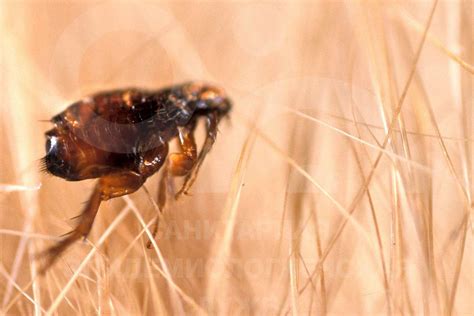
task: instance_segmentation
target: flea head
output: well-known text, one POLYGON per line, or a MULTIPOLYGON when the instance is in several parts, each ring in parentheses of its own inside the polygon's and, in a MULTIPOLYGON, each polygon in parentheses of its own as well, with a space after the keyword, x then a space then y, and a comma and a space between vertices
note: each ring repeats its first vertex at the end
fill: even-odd
POLYGON ((46 171, 56 176, 62 177, 66 177, 69 173, 70 167, 66 160, 64 156, 64 148, 65 146, 60 136, 56 134, 54 130, 46 132, 46 139, 45 148, 46 154, 43 159, 45 170, 46 171))
POLYGON ((76 146, 72 140, 68 135, 58 133, 56 129, 53 129, 45 133, 46 139, 45 148, 46 154, 43 160, 44 170, 49 173, 68 180, 75 180, 77 177, 73 161, 71 159, 71 154, 76 146))
POLYGON ((184 90, 189 94, 196 103, 196 109, 203 111, 217 111, 220 116, 226 116, 230 111, 232 107, 232 103, 223 89, 212 85, 200 82, 193 82, 184 84, 184 90))

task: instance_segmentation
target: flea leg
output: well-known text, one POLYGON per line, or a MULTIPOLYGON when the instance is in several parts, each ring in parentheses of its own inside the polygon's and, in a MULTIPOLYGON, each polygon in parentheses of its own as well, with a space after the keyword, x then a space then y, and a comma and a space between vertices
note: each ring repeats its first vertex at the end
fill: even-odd
MULTIPOLYGON (((183 176, 189 173, 193 166, 197 158, 197 149, 193 133, 196 125, 193 123, 188 126, 179 128, 179 142, 181 150, 179 153, 171 153, 168 158, 168 163, 164 168, 163 172, 160 179, 158 191, 158 205, 160 212, 163 212, 166 205, 166 203, 168 192, 174 192, 174 183, 172 177, 183 176)), ((159 214, 153 226, 152 234, 154 239, 157 233, 159 222, 159 214)), ((147 244, 148 249, 152 247, 151 240, 147 244)))
POLYGON ((203 146, 196 161, 193 165, 191 170, 187 174, 182 187, 175 196, 176 199, 180 197, 183 194, 188 194, 189 190, 195 181, 197 175, 204 159, 211 149, 215 141, 217 134, 218 129, 217 128, 219 120, 217 113, 213 112, 207 115, 206 126, 207 135, 203 146))
POLYGON ((93 191, 79 219, 79 223, 72 231, 65 235, 66 237, 55 245, 42 252, 39 257, 46 257, 46 262, 41 268, 40 273, 42 274, 46 272, 66 249, 73 243, 82 237, 86 238, 92 227, 93 223, 101 202, 113 198, 132 193, 140 188, 146 179, 137 173, 130 171, 121 171, 100 178, 93 191))
MULTIPOLYGON (((167 191, 171 189, 168 187, 172 185, 172 180, 169 176, 168 169, 166 165, 165 166, 160 178, 158 190, 158 208, 160 213, 163 213, 166 203, 166 199, 167 191)), ((159 221, 161 214, 157 214, 156 220, 153 225, 152 234, 153 239, 155 239, 159 226, 159 221)), ((150 239, 147 243, 147 248, 152 249, 152 242, 150 239)))
POLYGON ((160 145, 154 148, 149 149, 138 155, 139 159, 138 166, 137 164, 139 174, 146 178, 154 174, 159 171, 159 170, 163 165, 166 159, 168 152, 168 143, 161 143, 160 145))
POLYGON ((169 174, 174 177, 187 175, 192 169, 194 165, 197 158, 197 148, 194 137, 193 132, 194 134, 195 124, 192 123, 190 127, 179 127, 179 142, 181 150, 179 153, 174 153, 170 155, 168 159, 169 161, 169 174))
MULTIPOLYGON (((163 165, 166 159, 168 152, 168 143, 163 143, 163 144, 155 148, 149 150, 140 155, 140 161, 138 165, 138 169, 140 174, 145 177, 148 177, 159 171, 159 170, 163 165)), ((165 197, 161 197, 161 194, 159 194, 158 205, 160 211, 163 211, 165 197)), ((162 178, 166 176, 167 172, 165 165, 165 170, 163 171, 162 178)), ((162 180, 160 182, 160 189, 161 185, 162 180)))
MULTIPOLYGON (((161 145, 151 149, 147 151, 140 155, 140 161, 138 167, 139 173, 144 176, 148 177, 152 175, 158 171, 163 165, 166 159, 167 153, 169 148, 167 143, 162 143, 161 145)), ((158 205, 159 213, 158 213, 152 230, 152 234, 153 238, 155 238, 158 228, 160 213, 162 213, 164 209, 165 202, 165 198, 164 194, 166 191, 162 189, 162 185, 163 179, 167 177, 166 165, 161 177, 159 188, 158 205)), ((151 240, 149 240, 147 244, 147 248, 151 248, 151 240)))

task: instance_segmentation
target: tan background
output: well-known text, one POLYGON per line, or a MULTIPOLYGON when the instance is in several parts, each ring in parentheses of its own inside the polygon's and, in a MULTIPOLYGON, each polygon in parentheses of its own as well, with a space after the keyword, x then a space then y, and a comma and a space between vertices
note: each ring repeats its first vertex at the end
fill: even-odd
MULTIPOLYGON (((393 314, 471 315, 474 311, 473 242, 473 84, 473 7, 471 1, 419 1, 359 2, 345 1, 267 2, 214 2, 4 1, 1 6, 0 160, 0 314, 179 314, 333 314, 356 315, 393 314), (84 95, 109 88, 133 86, 156 88, 186 80, 207 80, 225 88, 235 103, 231 124, 223 122, 215 146, 205 163, 191 195, 173 204, 166 211, 155 249, 147 250, 143 224, 152 222, 155 212, 145 190, 103 204, 87 242, 75 244, 44 278, 35 277, 38 265, 33 256, 71 228, 69 219, 79 213, 94 181, 73 183, 39 173, 37 161, 44 153, 44 132, 51 127, 44 121, 84 95)), ((145 184, 155 198, 157 176, 145 184)))

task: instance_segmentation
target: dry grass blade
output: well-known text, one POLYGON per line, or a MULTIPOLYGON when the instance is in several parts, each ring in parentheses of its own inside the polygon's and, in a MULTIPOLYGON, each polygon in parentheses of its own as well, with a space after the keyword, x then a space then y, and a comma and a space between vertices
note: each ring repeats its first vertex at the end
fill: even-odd
POLYGON ((89 262, 97 251, 98 249, 105 241, 114 230, 125 218, 131 210, 128 206, 121 211, 107 229, 103 233, 100 237, 95 245, 88 253, 81 262, 71 277, 61 291, 56 297, 53 302, 47 310, 46 315, 52 315, 60 305, 66 294, 71 288, 73 284, 79 276, 81 272, 89 262))
POLYGON ((25 237, 29 239, 35 238, 40 239, 51 240, 55 240, 57 241, 61 239, 59 237, 42 234, 34 233, 27 233, 23 231, 19 231, 7 229, 0 229, 0 234, 15 236, 25 237))
POLYGON ((3 192, 10 193, 8 192, 25 191, 35 191, 40 189, 41 188, 41 184, 38 184, 33 186, 29 186, 12 184, 0 184, 0 191, 3 192))
MULTIPOLYGON (((241 150, 239 159, 233 175, 229 193, 227 199, 223 214, 227 214, 227 222, 222 234, 222 238, 215 239, 214 244, 216 258, 216 262, 219 264, 215 273, 216 276, 222 275, 225 270, 226 261, 231 250, 233 234, 235 227, 235 223, 243 185, 246 170, 249 157, 256 138, 256 126, 253 126, 250 130, 241 150)), ((210 281, 208 292, 206 294, 209 298, 213 299, 217 296, 220 277, 215 277, 210 281)))
MULTIPOLYGON (((13 280, 3 266, 3 265, 0 264, 0 274, 12 284, 15 289, 23 296, 27 298, 28 301, 32 303, 35 307, 35 309, 39 309, 43 312, 46 312, 45 311, 37 301, 33 298, 13 280)), ((6 308, 2 308, 2 313, 8 311, 9 307, 7 305, 6 308)))
MULTIPOLYGON (((474 66, 471 65, 449 49, 436 37, 429 32, 428 33, 428 40, 432 43, 449 57, 457 63, 464 69, 470 73, 471 75, 474 74, 474 66)), ((423 34, 424 29, 422 25, 417 21, 405 10, 398 10, 396 11, 403 20, 407 22, 407 24, 418 32, 423 34)))
POLYGON ((257 129, 258 136, 264 140, 273 150, 285 160, 302 175, 313 185, 329 199, 336 207, 336 208, 345 219, 352 224, 352 225, 365 239, 368 245, 375 249, 375 247, 372 240, 363 227, 353 218, 348 210, 342 206, 339 202, 335 200, 333 196, 325 189, 292 158, 287 156, 284 151, 280 148, 266 135, 261 131, 257 129))
POLYGON ((392 158, 400 160, 405 162, 415 167, 421 171, 428 173, 432 172, 430 168, 419 163, 406 158, 402 156, 380 147, 372 144, 368 142, 354 136, 331 125, 323 121, 308 115, 297 110, 289 109, 287 110, 299 116, 304 118, 315 122, 345 136, 366 146, 370 148, 378 150, 382 153, 392 158))
POLYGON ((158 246, 151 232, 141 216, 139 211, 128 196, 124 196, 123 198, 132 211, 139 221, 144 231, 147 235, 150 240, 157 255, 160 261, 161 267, 155 266, 157 269, 164 277, 171 286, 172 291, 173 295, 173 303, 175 310, 178 314, 184 312, 181 302, 176 295, 178 294, 183 297, 184 300, 193 307, 195 311, 199 312, 201 314, 205 314, 201 307, 189 296, 181 289, 180 289, 172 279, 170 272, 158 246))
MULTIPOLYGON (((426 39, 426 35, 430 26, 437 4, 437 0, 435 0, 429 15, 427 24, 421 40, 415 55, 411 70, 404 88, 399 100, 397 106, 393 112, 393 117, 388 128, 388 132, 382 144, 382 150, 386 147, 390 139, 391 131, 394 127, 397 121, 398 116, 400 113, 415 73, 419 58, 426 39)), ((367 190, 370 183, 381 158, 383 153, 381 151, 377 156, 368 176, 367 176, 363 185, 357 194, 348 210, 348 219, 338 228, 336 233, 329 243, 322 257, 319 261, 311 276, 312 278, 318 273, 322 263, 325 259, 342 232, 348 220, 353 218, 351 216, 359 202, 367 190)), ((308 286, 309 282, 307 282, 300 291, 300 293, 308 286)))

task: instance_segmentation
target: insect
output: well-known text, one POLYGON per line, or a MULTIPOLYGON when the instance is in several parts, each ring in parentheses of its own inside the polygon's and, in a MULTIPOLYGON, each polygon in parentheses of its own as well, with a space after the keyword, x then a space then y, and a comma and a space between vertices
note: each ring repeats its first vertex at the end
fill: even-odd
MULTIPOLYGON (((227 116, 232 107, 231 102, 222 89, 199 82, 189 82, 155 91, 135 89, 125 89, 99 93, 76 102, 50 120, 55 126, 45 133, 46 139, 46 155, 42 160, 44 171, 70 181, 98 178, 96 185, 78 220, 78 225, 60 241, 42 253, 46 260, 41 272, 46 271, 70 245, 90 232, 101 202, 135 192, 143 185, 147 178, 153 175, 163 167, 158 192, 158 206, 161 211, 166 203, 167 188, 173 177, 184 177, 182 187, 174 197, 187 193, 194 181, 205 156, 210 150, 216 138, 218 124, 223 117, 227 116), (204 119, 206 123, 206 135, 204 143, 199 153, 197 147, 194 134, 199 119, 204 119), (179 143, 179 152, 168 154, 170 141, 177 138, 179 143)), ((155 224, 154 235, 158 228, 155 224)))

